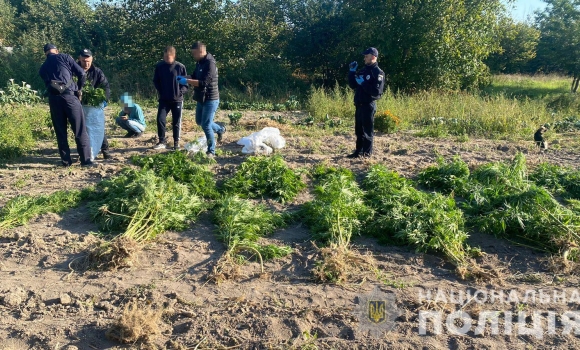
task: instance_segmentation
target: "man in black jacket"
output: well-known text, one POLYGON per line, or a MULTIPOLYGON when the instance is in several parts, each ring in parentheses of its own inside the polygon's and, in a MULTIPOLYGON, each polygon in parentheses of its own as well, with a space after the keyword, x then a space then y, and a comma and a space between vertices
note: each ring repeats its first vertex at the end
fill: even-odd
POLYGON ((74 60, 71 56, 59 53, 57 47, 52 44, 45 44, 44 49, 46 59, 39 70, 39 74, 46 86, 49 93, 49 104, 51 117, 57 140, 59 152, 63 166, 72 166, 72 161, 67 136, 67 120, 74 133, 81 166, 97 166, 90 160, 91 152, 88 134, 86 130, 85 118, 80 101, 82 90, 86 80, 86 75, 84 71, 74 60), (78 78, 78 87, 73 80, 73 75, 78 78))
MULTIPOLYGON (((110 99, 110 86, 108 81, 102 70, 97 67, 93 65, 93 57, 92 52, 88 49, 83 49, 79 54, 78 63, 84 70, 87 76, 87 83, 91 85, 94 88, 103 88, 105 91, 106 99, 103 103, 103 108, 107 106, 110 99)), ((109 146, 106 134, 105 132, 101 149, 102 154, 104 159, 110 159, 109 146)))
POLYGON ((354 102, 356 107, 355 119, 356 149, 348 158, 370 157, 373 152, 374 120, 374 116, 376 111, 376 101, 381 98, 384 90, 385 78, 385 74, 378 66, 377 60, 378 56, 378 50, 371 47, 363 52, 365 65, 361 70, 357 72, 358 63, 355 61, 349 65, 350 71, 348 77, 350 87, 355 90, 354 102))
POLYGON ((181 122, 183 102, 183 97, 189 87, 179 84, 177 77, 187 75, 185 66, 175 60, 176 56, 176 49, 172 46, 167 46, 164 51, 164 58, 156 65, 153 82, 159 95, 159 102, 157 118, 158 135, 159 139, 158 143, 153 149, 165 149, 167 141, 166 136, 166 122, 167 114, 171 112, 172 118, 174 145, 173 149, 177 151, 180 147, 179 145, 181 129, 181 122))
POLYGON ((196 113, 196 123, 201 126, 206 136, 208 148, 207 155, 211 157, 215 157, 215 141, 214 132, 218 135, 217 141, 221 142, 223 135, 226 131, 225 124, 214 122, 215 113, 219 105, 218 76, 218 72, 215 59, 211 54, 207 52, 205 44, 199 41, 192 44, 191 51, 193 58, 197 61, 194 73, 190 76, 182 76, 178 77, 180 84, 188 84, 194 86, 194 98, 197 102, 196 113))

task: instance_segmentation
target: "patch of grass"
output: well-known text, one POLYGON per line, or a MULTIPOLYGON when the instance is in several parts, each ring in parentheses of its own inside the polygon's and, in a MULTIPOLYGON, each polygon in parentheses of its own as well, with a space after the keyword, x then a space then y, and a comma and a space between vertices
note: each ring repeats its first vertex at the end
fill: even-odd
POLYGON ((245 160, 238 168, 234 176, 224 182, 224 189, 226 193, 238 195, 245 198, 260 198, 266 196, 274 199, 283 203, 290 202, 306 187, 299 174, 288 167, 282 156, 276 155, 271 157, 259 156, 252 156, 245 160))
POLYGON ((82 191, 77 190, 65 191, 58 191, 48 195, 33 196, 29 195, 20 195, 9 200, 0 211, 0 231, 10 229, 16 227, 25 225, 33 219, 43 214, 50 213, 54 213, 59 214, 76 207, 85 199, 89 198, 92 189, 87 189, 82 191))
POLYGON ((419 184, 431 190, 436 190, 448 194, 457 191, 462 192, 469 178, 470 173, 469 168, 465 162, 459 157, 454 157, 451 162, 447 162, 443 157, 439 156, 437 159, 437 165, 431 166, 420 172, 417 180, 419 184))
POLYGON ((14 160, 27 154, 37 147, 38 141, 49 139, 52 135, 52 124, 48 110, 45 106, 39 105, 31 106, 23 105, 7 106, 2 107, 0 111, 0 144, 0 164, 14 160))
POLYGON ((217 282, 238 277, 240 272, 239 267, 246 259, 240 252, 248 252, 258 258, 261 263, 265 259, 281 258, 291 253, 291 248, 286 246, 268 245, 263 245, 258 242, 260 238, 273 233, 276 229, 285 225, 282 215, 267 210, 265 206, 231 195, 227 195, 217 201, 213 213, 213 219, 217 226, 218 238, 226 245, 227 250, 214 269, 210 278, 217 282))
POLYGON ((167 152, 149 156, 132 156, 132 162, 146 170, 150 169, 154 171, 156 175, 162 178, 172 178, 176 181, 187 186, 193 194, 206 198, 216 198, 218 194, 214 174, 204 165, 215 164, 215 160, 209 159, 202 151, 195 154, 191 160, 185 152, 167 152))
POLYGON ((89 204, 92 217, 105 232, 124 235, 139 242, 150 240, 167 230, 184 230, 192 222, 205 207, 203 200, 191 192, 187 186, 177 182, 172 178, 163 178, 158 176, 151 170, 127 170, 120 175, 110 180, 102 181, 97 187, 97 199, 89 204))

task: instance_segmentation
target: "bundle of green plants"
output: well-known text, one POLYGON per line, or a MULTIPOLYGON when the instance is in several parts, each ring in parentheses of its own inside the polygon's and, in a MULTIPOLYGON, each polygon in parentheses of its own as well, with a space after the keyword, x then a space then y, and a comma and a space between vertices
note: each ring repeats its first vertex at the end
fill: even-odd
POLYGON ((318 183, 314 190, 315 199, 305 204, 301 213, 305 222, 310 228, 316 238, 324 242, 341 247, 348 247, 352 236, 360 233, 364 223, 372 216, 372 211, 364 204, 364 193, 359 187, 350 171, 334 169, 325 170, 320 168, 314 173, 323 174, 318 183))
POLYGON ((104 89, 100 88, 95 88, 88 82, 83 86, 82 93, 82 101, 81 99, 82 104, 88 106, 97 107, 101 106, 104 101, 106 101, 106 95, 104 89))
POLYGON ((353 172, 349 169, 342 167, 337 167, 326 164, 317 164, 314 168, 309 174, 316 184, 327 182, 331 176, 339 175, 343 175, 352 180, 355 181, 355 176, 353 172))
POLYGON ((194 155, 194 159, 190 159, 185 152, 170 152, 147 156, 132 156, 132 163, 139 166, 146 170, 153 170, 157 176, 164 178, 170 177, 182 184, 187 185, 192 193, 205 198, 216 198, 218 194, 214 175, 206 165, 216 162, 200 152, 194 155))
POLYGON ((179 183, 172 178, 158 176, 151 170, 126 170, 118 176, 98 183, 96 198, 89 204, 92 217, 100 226, 102 230, 108 233, 131 238, 138 242, 149 240, 168 230, 181 230, 186 229, 205 207, 203 200, 191 191, 186 185, 179 183))
POLYGON ((35 218, 42 214, 53 213, 60 214, 78 206, 80 203, 90 195, 92 189, 84 190, 57 191, 49 195, 41 195, 37 196, 27 195, 20 195, 15 197, 8 201, 0 211, 0 231, 16 227, 25 225, 35 218))
POLYGON ((240 252, 247 252, 258 257, 263 271, 263 260, 283 257, 291 253, 291 248, 287 246, 269 245, 260 244, 259 239, 272 233, 277 229, 285 225, 284 218, 280 214, 269 211, 264 205, 256 204, 249 200, 240 198, 234 195, 227 195, 217 201, 213 211, 213 219, 217 226, 217 232, 219 239, 226 245, 227 250, 214 269, 212 279, 218 281, 228 278, 236 277, 239 272, 239 267, 247 258, 240 252))
POLYGON ((224 182, 224 189, 226 193, 235 194, 244 198, 254 198, 269 197, 284 203, 292 201, 306 186, 301 177, 297 172, 289 168, 281 155, 269 156, 251 156, 239 166, 234 176, 224 182))
POLYGON ((539 186, 546 188, 554 195, 562 195, 563 197, 575 199, 580 199, 580 170, 548 163, 540 163, 529 176, 529 179, 533 181, 539 186))
POLYGON ((431 190, 434 190, 449 194, 453 192, 463 193, 470 175, 469 166, 458 156, 454 157, 452 161, 448 162, 440 155, 437 159, 437 165, 431 166, 420 172, 417 180, 419 184, 431 190))
POLYGON ((228 114, 228 118, 232 126, 236 126, 240 123, 239 122, 243 116, 242 113, 238 112, 235 112, 228 114))
POLYGON ((470 187, 466 197, 466 210, 470 214, 469 221, 470 225, 484 232, 502 237, 549 252, 559 252, 564 253, 571 258, 575 258, 578 253, 570 254, 571 248, 575 253, 580 243, 580 218, 578 214, 559 203, 547 189, 539 186, 528 179, 525 158, 522 154, 518 154, 511 164, 505 163, 492 163, 483 166, 473 172, 470 187))
POLYGON ((377 212, 368 226, 368 231, 383 241, 399 244, 410 245, 423 252, 433 251, 441 253, 458 268, 458 272, 462 275, 475 271, 469 259, 469 247, 464 243, 468 236, 464 229, 465 222, 462 211, 457 208, 454 199, 440 194, 423 192, 413 187, 413 183, 382 165, 376 165, 371 168, 362 185, 367 192, 366 198, 368 205, 377 212))

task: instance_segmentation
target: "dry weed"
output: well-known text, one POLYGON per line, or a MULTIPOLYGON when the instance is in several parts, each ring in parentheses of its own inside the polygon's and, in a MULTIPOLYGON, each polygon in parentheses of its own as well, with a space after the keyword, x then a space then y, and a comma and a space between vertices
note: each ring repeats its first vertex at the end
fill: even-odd
POLYGON ((111 340, 117 341, 124 344, 140 342, 146 343, 152 341, 157 335, 161 334, 160 326, 162 313, 162 310, 154 310, 148 305, 140 305, 136 302, 128 303, 119 319, 106 331, 106 337, 111 340))
POLYGON ((358 282, 370 276, 373 271, 376 271, 376 264, 374 259, 371 254, 363 255, 357 251, 342 247, 333 245, 319 250, 319 254, 320 258, 317 260, 316 265, 312 271, 316 280, 325 283, 341 283, 358 282))
POLYGON ((141 249, 140 245, 133 239, 120 236, 110 241, 101 241, 93 246, 86 260, 87 269, 110 270, 114 270, 125 267, 133 267, 137 262, 138 253, 141 249))

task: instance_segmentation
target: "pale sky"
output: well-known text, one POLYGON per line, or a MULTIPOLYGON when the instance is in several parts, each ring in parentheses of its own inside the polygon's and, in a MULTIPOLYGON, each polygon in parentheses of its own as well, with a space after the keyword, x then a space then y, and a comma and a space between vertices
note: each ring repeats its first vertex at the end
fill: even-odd
POLYGON ((537 10, 542 10, 546 7, 546 3, 541 0, 515 0, 512 4, 507 7, 511 9, 512 16, 515 20, 520 21, 526 21, 530 17, 534 18, 534 12, 537 10))

